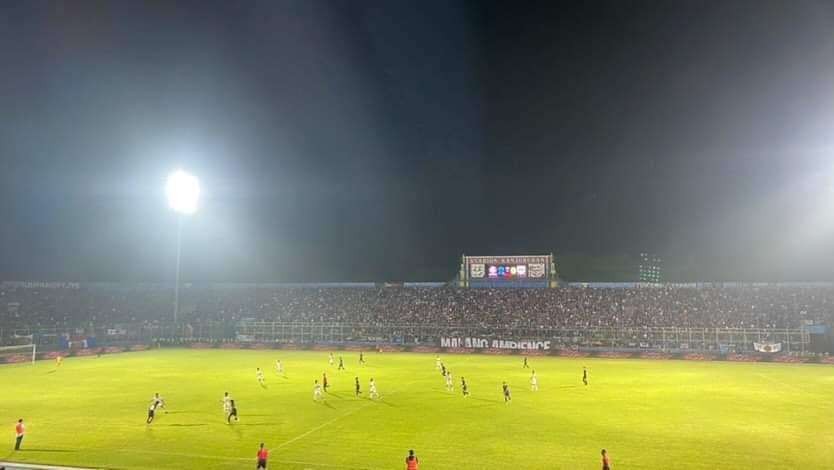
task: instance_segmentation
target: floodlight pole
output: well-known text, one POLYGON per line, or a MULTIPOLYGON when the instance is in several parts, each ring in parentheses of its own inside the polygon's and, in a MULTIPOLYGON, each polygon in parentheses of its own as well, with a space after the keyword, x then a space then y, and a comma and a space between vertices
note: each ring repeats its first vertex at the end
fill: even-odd
POLYGON ((183 220, 183 215, 178 212, 177 233, 176 267, 174 294, 173 320, 176 325, 178 319, 179 301, 180 270, 181 250, 181 236, 183 220))

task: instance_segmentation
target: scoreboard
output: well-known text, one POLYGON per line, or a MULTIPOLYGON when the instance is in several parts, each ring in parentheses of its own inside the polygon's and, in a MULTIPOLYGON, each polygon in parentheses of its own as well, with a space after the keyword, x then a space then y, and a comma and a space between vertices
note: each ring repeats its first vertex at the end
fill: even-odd
POLYGON ((495 256, 462 256, 461 278, 467 287, 514 285, 525 287, 547 287, 555 268, 552 255, 495 256))

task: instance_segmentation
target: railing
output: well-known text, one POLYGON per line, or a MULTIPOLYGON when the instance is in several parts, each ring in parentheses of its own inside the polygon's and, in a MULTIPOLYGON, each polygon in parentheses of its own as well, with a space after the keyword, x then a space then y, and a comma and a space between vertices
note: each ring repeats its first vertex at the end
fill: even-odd
POLYGON ((483 327, 467 325, 385 324, 341 323, 305 323, 239 322, 235 334, 246 340, 271 342, 324 343, 362 342, 407 345, 440 345, 442 337, 550 341, 553 348, 564 348, 630 350, 748 352, 754 350, 753 343, 765 341, 782 343, 784 352, 804 353, 809 343, 809 334, 803 329, 729 328, 694 328, 652 327, 640 328, 618 327, 547 328, 543 327, 483 327))
POLYGON ((540 341, 550 341, 553 348, 612 350, 700 351, 741 353, 753 351, 753 342, 779 342, 786 353, 805 353, 811 338, 805 329, 745 328, 609 327, 494 327, 463 325, 334 323, 270 322, 244 321, 236 323, 217 322, 129 324, 67 328, 21 328, 0 330, 0 344, 14 337, 34 334, 37 344, 47 346, 59 344, 61 335, 95 336, 99 345, 152 341, 158 339, 175 340, 245 341, 292 343, 347 343, 354 342, 405 345, 424 345, 439 346, 442 338, 468 338, 540 341))

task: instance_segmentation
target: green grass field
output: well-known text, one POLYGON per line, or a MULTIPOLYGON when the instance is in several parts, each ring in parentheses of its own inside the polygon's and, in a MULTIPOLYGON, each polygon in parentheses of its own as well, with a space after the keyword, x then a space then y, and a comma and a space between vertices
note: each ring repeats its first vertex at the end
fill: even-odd
POLYGON ((608 448, 614 469, 797 469, 830 467, 834 461, 834 367, 817 365, 543 358, 530 358, 540 380, 540 392, 532 393, 519 356, 447 355, 442 358, 455 376, 456 393, 447 393, 432 354, 366 353, 368 364, 359 368, 357 352, 344 353, 347 371, 341 373, 328 365, 326 352, 215 350, 159 350, 66 360, 56 372, 54 362, 0 366, 0 380, 4 390, 0 418, 7 428, 7 451, 0 451, 0 460, 128 469, 254 469, 257 444, 263 440, 271 450, 270 469, 401 469, 408 448, 416 449, 423 469, 599 469, 599 449, 608 448), (365 394, 369 377, 375 378, 383 398, 379 402, 353 396, 353 377, 358 374, 365 394), (147 404, 157 390, 166 399, 168 410, 149 426, 145 424, 147 404), (226 425, 220 399, 225 390, 237 400, 241 422, 226 425), (326 370, 333 386, 323 403, 312 402, 312 383, 326 370), (26 420, 28 433, 21 452, 13 453, 13 425, 19 416, 26 420), (504 379, 512 386, 513 402, 505 406, 499 390, 504 379), (472 396, 464 400, 458 388, 461 374, 469 381, 472 396), (254 376, 256 367, 266 368, 267 388, 260 387, 254 376), (590 369, 591 385, 583 387, 580 378, 583 364, 590 369), (279 357, 285 365, 287 378, 277 376, 273 364, 279 357))

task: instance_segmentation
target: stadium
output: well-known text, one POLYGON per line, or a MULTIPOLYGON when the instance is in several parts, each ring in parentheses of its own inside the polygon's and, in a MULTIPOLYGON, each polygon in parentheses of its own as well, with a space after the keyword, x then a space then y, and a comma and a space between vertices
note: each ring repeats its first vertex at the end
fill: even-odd
POLYGON ((805 0, 522 2, 495 0, 166 0, 6 0, 0 3, 0 379, 0 470, 541 470, 754 470, 834 468, 834 93, 834 3, 805 0))
MULTIPOLYGON (((624 468, 660 468, 667 459, 699 458, 683 468, 806 468, 830 452, 834 358, 830 355, 834 289, 831 285, 729 284, 558 284, 551 275, 548 254, 545 279, 460 279, 452 283, 183 285, 178 323, 170 321, 173 286, 31 282, 3 282, 1 295, 6 308, 2 344, 27 343, 3 348, 2 381, 15 386, 2 413, 6 423, 23 414, 30 425, 23 449, 14 460, 95 468, 239 468, 251 460, 252 444, 267 440, 278 468, 397 468, 403 449, 417 448, 423 465, 433 468, 545 468, 556 458, 559 468, 592 468, 589 457, 605 446, 624 468), (155 392, 164 397, 164 410, 148 425, 143 412, 155 392), (239 421, 229 421, 221 403, 225 391, 239 403, 239 421), (313 386, 325 374, 331 383, 320 398, 314 398, 313 386), (378 397, 368 397, 370 378, 378 384, 378 397), (511 400, 505 403, 500 384, 511 386, 511 400), (466 380, 469 396, 462 395, 461 380, 466 380), (260 383, 256 367, 266 372, 260 383)), ((479 275, 491 266, 522 265, 537 257, 466 257, 462 268, 479 275)))

